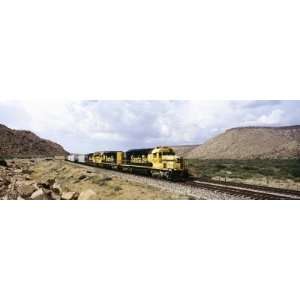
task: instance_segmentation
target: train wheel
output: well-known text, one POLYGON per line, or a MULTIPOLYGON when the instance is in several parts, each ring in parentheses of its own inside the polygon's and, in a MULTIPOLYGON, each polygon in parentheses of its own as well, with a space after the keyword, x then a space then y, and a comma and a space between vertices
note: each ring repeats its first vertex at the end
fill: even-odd
POLYGON ((171 176, 170 172, 166 172, 165 175, 165 179, 167 180, 171 180, 171 176))

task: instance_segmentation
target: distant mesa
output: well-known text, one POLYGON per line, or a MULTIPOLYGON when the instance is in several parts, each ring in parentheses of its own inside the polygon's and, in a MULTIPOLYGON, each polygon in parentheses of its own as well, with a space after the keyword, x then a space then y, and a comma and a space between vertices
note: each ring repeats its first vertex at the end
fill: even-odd
POLYGON ((69 153, 60 145, 49 140, 43 139, 39 137, 35 134, 29 131, 23 130, 16 130, 8 128, 4 125, 0 124, 0 157, 42 157, 60 155, 65 155, 69 153))
POLYGON ((197 145, 183 145, 171 146, 174 150, 176 154, 176 155, 186 157, 190 151, 191 151, 196 148, 200 146, 200 144, 195 144, 197 145))
POLYGON ((300 125, 294 125, 296 126, 273 127, 244 127, 232 128, 217 136, 209 140, 205 143, 189 151, 186 156, 187 158, 210 159, 283 159, 300 158, 300 125))

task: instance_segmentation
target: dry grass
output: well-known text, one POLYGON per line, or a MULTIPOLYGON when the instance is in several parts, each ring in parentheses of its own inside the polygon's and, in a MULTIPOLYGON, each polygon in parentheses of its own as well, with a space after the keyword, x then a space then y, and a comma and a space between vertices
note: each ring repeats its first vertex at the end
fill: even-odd
POLYGON ((103 172, 100 169, 96 171, 88 170, 79 166, 64 162, 64 161, 55 160, 53 161, 41 161, 34 167, 34 171, 32 175, 33 179, 38 180, 51 178, 55 178, 58 183, 60 184, 64 191, 68 191, 81 192, 85 190, 91 189, 97 194, 97 199, 102 200, 106 199, 109 200, 113 199, 120 200, 130 199, 135 200, 142 200, 151 199, 156 200, 161 199, 168 200, 185 199, 185 196, 170 193, 161 189, 126 180, 123 180, 116 176, 108 176, 103 172))

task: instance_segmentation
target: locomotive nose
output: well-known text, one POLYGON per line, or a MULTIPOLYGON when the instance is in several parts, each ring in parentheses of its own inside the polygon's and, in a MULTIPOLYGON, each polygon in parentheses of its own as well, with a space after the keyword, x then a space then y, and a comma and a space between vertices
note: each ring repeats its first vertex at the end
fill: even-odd
POLYGON ((176 155, 174 157, 176 162, 180 162, 181 161, 181 157, 180 157, 176 155))

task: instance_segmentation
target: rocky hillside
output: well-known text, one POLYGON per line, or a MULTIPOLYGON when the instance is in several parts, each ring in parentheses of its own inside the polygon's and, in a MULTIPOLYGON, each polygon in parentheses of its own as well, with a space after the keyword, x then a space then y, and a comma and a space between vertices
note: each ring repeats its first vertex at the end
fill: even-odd
POLYGON ((211 139, 204 144, 191 150, 188 154, 186 158, 213 159, 271 159, 300 158, 300 125, 295 126, 279 127, 243 127, 230 129, 219 135, 211 139))
POLYGON ((197 147, 201 146, 199 144, 197 145, 183 145, 175 146, 171 146, 174 150, 176 154, 176 155, 186 157, 190 151, 197 147))
POLYGON ((0 157, 31 157, 46 156, 63 155, 67 154, 63 147, 58 144, 48 140, 43 139, 39 137, 33 133, 29 131, 21 130, 14 130, 0 124, 0 157))

